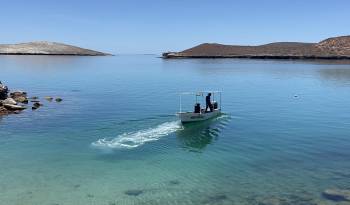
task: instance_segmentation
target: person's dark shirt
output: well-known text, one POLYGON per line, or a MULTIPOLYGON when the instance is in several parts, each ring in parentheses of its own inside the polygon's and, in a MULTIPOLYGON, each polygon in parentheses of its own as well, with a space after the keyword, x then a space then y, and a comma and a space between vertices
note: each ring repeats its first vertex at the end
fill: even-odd
POLYGON ((207 97, 206 95, 206 103, 208 104, 212 103, 211 102, 209 94, 207 97))

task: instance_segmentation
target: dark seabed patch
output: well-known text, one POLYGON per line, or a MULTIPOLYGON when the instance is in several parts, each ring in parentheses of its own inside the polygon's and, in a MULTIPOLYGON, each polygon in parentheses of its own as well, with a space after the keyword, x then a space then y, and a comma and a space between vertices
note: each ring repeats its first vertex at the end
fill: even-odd
POLYGON ((143 194, 144 191, 142 190, 136 189, 134 190, 128 190, 124 192, 126 195, 133 196, 137 196, 143 194))
POLYGON ((205 204, 220 204, 229 199, 228 198, 225 194, 218 194, 216 195, 210 196, 202 203, 205 204))
POLYGON ((81 185, 79 184, 75 184, 77 185, 72 186, 76 189, 80 188, 81 185))
POLYGON ((93 198, 95 196, 92 194, 87 194, 88 199, 89 198, 93 198))
POLYGON ((169 183, 169 185, 179 185, 180 183, 180 181, 178 180, 170 180, 169 183))

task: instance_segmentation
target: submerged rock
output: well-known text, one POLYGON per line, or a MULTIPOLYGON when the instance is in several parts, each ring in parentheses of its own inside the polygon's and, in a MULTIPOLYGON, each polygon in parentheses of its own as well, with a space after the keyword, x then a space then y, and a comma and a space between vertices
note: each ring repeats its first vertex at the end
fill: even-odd
POLYGON ((326 189, 322 194, 324 198, 334 201, 350 201, 350 190, 342 189, 326 189))
POLYGON ((136 189, 134 190, 128 190, 124 192, 126 195, 133 196, 137 196, 143 193, 143 190, 140 190, 136 189))
POLYGON ((53 99, 53 97, 47 96, 43 98, 47 99, 46 100, 51 102, 53 99))
POLYGON ((39 102, 36 102, 32 105, 35 107, 39 107, 43 105, 39 102))
POLYGON ((35 102, 32 107, 32 111, 33 110, 37 109, 41 106, 43 105, 38 102, 35 102))

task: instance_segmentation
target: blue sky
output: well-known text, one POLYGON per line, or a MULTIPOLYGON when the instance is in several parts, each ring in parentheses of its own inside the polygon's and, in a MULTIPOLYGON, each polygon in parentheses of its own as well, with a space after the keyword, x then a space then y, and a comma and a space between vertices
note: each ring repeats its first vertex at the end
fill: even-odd
POLYGON ((62 0, 58 1, 14 0, 0 0, 0 43, 14 43, 38 40, 46 40, 66 43, 113 53, 160 53, 164 51, 179 51, 204 42, 213 42, 229 44, 257 45, 277 41, 293 41, 316 42, 331 36, 350 35, 350 0, 240 0, 236 1, 232 0, 155 0, 145 1, 127 0, 123 1, 115 0, 62 0))

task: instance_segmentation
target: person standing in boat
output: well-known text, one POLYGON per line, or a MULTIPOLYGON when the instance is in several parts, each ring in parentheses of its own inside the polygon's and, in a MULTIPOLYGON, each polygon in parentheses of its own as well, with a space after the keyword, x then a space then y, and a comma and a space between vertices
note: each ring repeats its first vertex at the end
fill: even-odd
POLYGON ((211 102, 211 93, 207 93, 209 94, 206 96, 206 107, 205 111, 206 113, 209 106, 210 112, 214 111, 213 110, 213 106, 211 102))

